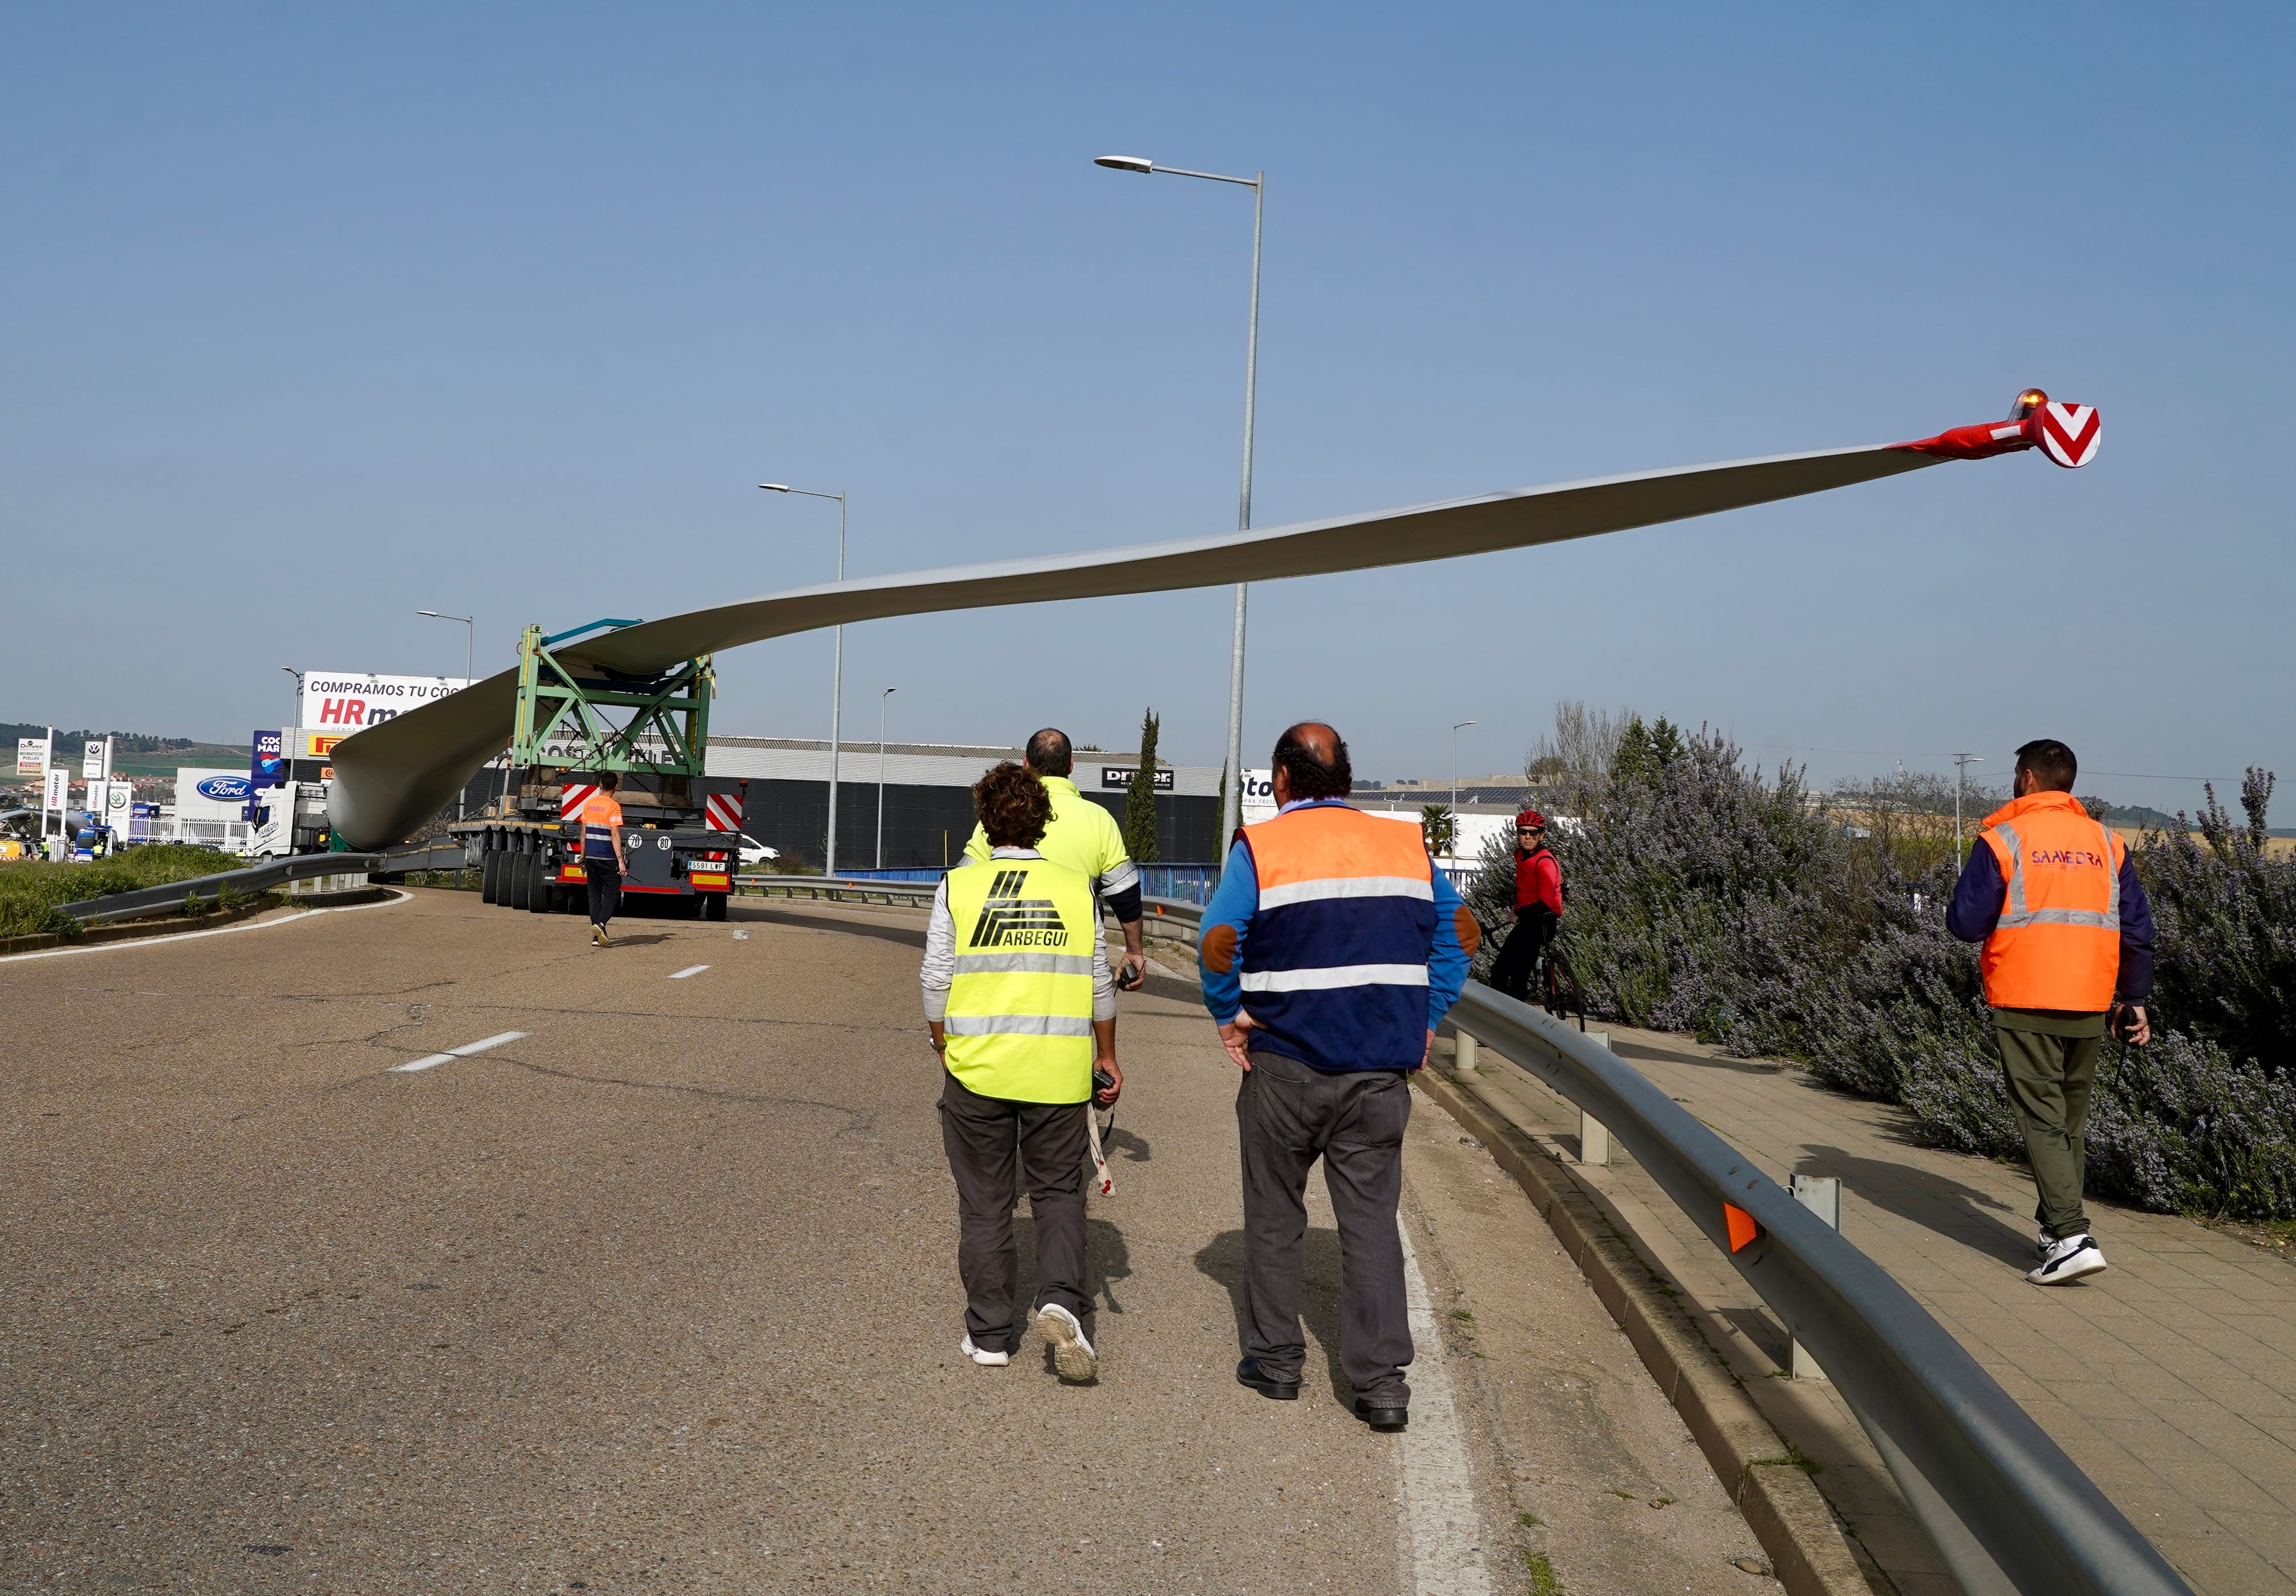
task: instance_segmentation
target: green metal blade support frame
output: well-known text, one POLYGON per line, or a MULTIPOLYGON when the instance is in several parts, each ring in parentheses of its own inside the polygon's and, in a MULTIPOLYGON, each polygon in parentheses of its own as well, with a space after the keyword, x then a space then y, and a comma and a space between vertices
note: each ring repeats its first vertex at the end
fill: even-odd
POLYGON ((529 626, 521 636, 518 693, 511 757, 514 768, 559 764, 586 770, 698 778, 704 774, 709 707, 716 690, 711 658, 708 653, 683 662, 662 678, 654 692, 637 693, 616 692, 601 683, 578 682, 545 645, 541 626, 529 626), (561 731, 578 737, 590 751, 578 762, 546 757, 545 744, 569 740, 561 731), (601 711, 609 708, 633 711, 626 724, 617 728, 601 711), (659 760, 643 753, 644 743, 656 741, 664 754, 659 760))

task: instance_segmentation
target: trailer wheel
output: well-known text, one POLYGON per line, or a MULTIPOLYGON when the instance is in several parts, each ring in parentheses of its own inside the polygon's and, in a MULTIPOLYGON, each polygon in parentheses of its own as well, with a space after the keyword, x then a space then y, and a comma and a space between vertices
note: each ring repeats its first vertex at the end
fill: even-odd
POLYGON ((729 900, 726 894, 710 894, 704 896, 701 918, 707 921, 722 922, 727 919, 729 900))
POLYGON ((505 855, 492 846, 492 839, 488 838, 482 845, 480 871, 482 903, 491 905, 501 902, 501 866, 505 855))
POLYGON ((534 884, 530 893, 529 906, 531 913, 546 914, 557 912, 558 889, 552 880, 553 872, 548 855, 538 854, 532 856, 534 861, 532 871, 534 884))
POLYGON ((539 856, 529 852, 521 852, 513 855, 516 864, 511 888, 510 906, 518 911, 531 911, 538 872, 539 856))

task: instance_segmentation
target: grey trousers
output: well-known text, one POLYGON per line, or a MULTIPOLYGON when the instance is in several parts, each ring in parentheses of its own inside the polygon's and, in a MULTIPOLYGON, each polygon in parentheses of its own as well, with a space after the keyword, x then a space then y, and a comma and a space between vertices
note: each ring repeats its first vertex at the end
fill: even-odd
POLYGON ((1026 1179, 1034 1227, 1037 1288, 1035 1308, 1057 1303, 1083 1319, 1092 1305, 1085 1292, 1086 1250, 1086 1104, 1034 1104, 991 1098, 974 1093, 949 1074, 939 1103, 944 1144, 959 1199, 958 1271, 966 1293, 965 1330, 977 1347, 1011 1351, 1021 1327, 1014 1322, 1017 1249, 1013 1217, 1016 1158, 1026 1179))
POLYGON ((1383 1406, 1407 1405, 1410 1392, 1403 1372, 1413 1360, 1398 1215, 1402 1140, 1410 1113, 1410 1088, 1400 1070, 1325 1074, 1285 1055, 1257 1050, 1240 1087, 1237 1108, 1242 1169, 1247 1295, 1246 1351, 1267 1375, 1298 1379, 1306 1352, 1300 1318, 1306 1182, 1319 1156, 1335 1215, 1342 1259, 1341 1367, 1357 1396, 1383 1406))
POLYGON ((2025 1142, 2038 1194, 2036 1219, 2051 1240, 2065 1240, 2090 1232, 2083 1201, 2085 1183, 2085 1127, 2103 1037, 2075 1038, 1999 1027, 1996 1034, 2005 1067, 2005 1084, 2025 1142))

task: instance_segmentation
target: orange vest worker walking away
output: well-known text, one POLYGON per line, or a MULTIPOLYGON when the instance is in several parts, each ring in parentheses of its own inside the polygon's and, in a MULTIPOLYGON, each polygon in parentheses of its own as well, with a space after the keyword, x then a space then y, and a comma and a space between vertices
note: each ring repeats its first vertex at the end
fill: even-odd
POLYGON ((1969 855, 1947 916, 1949 931, 1963 941, 1983 942, 1980 967, 2013 1103, 2038 1190, 2039 1263, 2026 1277, 2036 1284, 2062 1285, 2107 1268, 2084 1213, 2085 1125, 2103 1042, 2114 1010, 2126 1013, 2120 1034, 2140 1046, 2150 1040, 2150 1024, 2142 1004, 2152 984, 2153 929, 2150 908, 2122 841, 2071 796, 2078 761, 2062 742, 2040 739, 2018 749, 2013 801, 1990 814, 1969 855))

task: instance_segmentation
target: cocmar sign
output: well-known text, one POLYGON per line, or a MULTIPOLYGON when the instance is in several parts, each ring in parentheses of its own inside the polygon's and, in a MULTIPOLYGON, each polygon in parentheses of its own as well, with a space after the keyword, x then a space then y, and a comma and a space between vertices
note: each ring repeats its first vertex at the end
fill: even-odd
POLYGON ((442 698, 467 685, 467 679, 447 676, 417 676, 314 670, 304 673, 299 723, 305 731, 340 738, 442 698))

